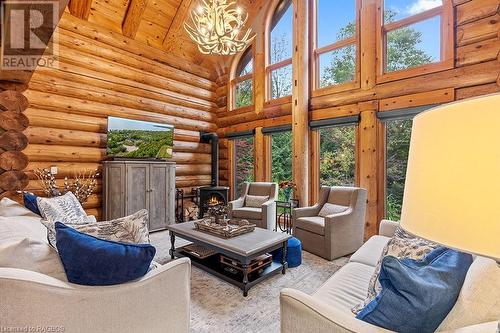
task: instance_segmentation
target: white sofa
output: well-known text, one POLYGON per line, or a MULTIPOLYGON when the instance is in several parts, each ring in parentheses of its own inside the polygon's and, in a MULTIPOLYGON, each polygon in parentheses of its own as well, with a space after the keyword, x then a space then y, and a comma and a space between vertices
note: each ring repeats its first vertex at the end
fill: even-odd
POLYGON ((190 280, 191 268, 189 259, 179 259, 152 270, 141 279, 121 285, 100 287, 81 286, 67 282, 59 257, 46 241, 46 231, 40 222, 40 217, 14 202, 3 198, 0 202, 0 326, 14 329, 35 327, 54 328, 53 332, 121 332, 188 332, 190 317, 190 280))
MULTIPOLYGON (((281 318, 281 333, 295 333, 380 332, 391 332, 357 319, 351 311, 352 307, 362 302, 366 296, 370 279, 384 247, 392 236, 398 224, 391 221, 382 221, 380 226, 379 235, 371 237, 359 250, 352 255, 348 263, 332 276, 327 282, 311 295, 292 289, 283 289, 280 296, 281 318)), ((454 307, 438 329, 437 332, 497 332, 498 322, 500 318, 500 267, 493 260, 481 257, 476 257, 468 273, 459 297, 454 307)))

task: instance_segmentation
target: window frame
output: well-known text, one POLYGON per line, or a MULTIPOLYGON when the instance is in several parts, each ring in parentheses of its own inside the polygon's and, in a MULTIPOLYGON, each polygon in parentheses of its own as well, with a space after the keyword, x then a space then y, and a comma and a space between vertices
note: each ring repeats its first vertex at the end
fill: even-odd
POLYGON ((406 78, 413 77, 450 69, 454 67, 454 40, 453 7, 452 0, 444 0, 441 6, 422 12, 415 15, 409 16, 387 24, 384 23, 384 0, 378 0, 377 27, 377 74, 377 83, 382 83, 406 78), (440 17, 440 42, 441 48, 440 61, 406 69, 390 72, 386 72, 387 58, 387 37, 390 32, 419 23, 438 16, 440 17))
POLYGON ((255 47, 255 41, 252 41, 243 52, 239 53, 233 62, 233 65, 231 73, 230 90, 230 111, 238 111, 245 112, 253 110, 255 106, 255 58, 256 54, 255 47), (252 103, 249 105, 236 108, 236 88, 237 84, 251 79, 252 81, 252 103), (252 72, 248 74, 241 76, 237 77, 237 70, 241 60, 242 62, 243 57, 249 48, 251 49, 252 59, 251 57, 252 68, 252 72))
MULTIPOLYGON (((265 106, 274 105, 278 105, 287 103, 292 101, 292 95, 285 96, 278 98, 272 98, 272 72, 288 66, 292 65, 292 72, 293 70, 293 55, 289 58, 273 64, 271 64, 271 43, 272 21, 278 7, 280 0, 274 0, 269 10, 265 26, 265 96, 265 106)), ((293 21, 292 22, 292 41, 294 32, 293 21)), ((293 13, 293 0, 290 5, 293 13)), ((290 84, 293 86, 293 78, 290 84)), ((292 43, 292 51, 293 49, 293 41, 292 43)))
POLYGON ((360 36, 361 22, 361 16, 362 0, 352 0, 356 2, 356 15, 355 13, 356 31, 355 36, 348 39, 340 40, 328 45, 318 48, 318 27, 317 8, 318 10, 317 0, 311 0, 311 10, 312 14, 311 21, 312 38, 311 42, 312 56, 312 69, 311 73, 312 91, 312 97, 321 96, 343 91, 352 90, 360 87, 360 79, 361 67, 360 54, 361 40, 360 36), (356 65, 354 79, 355 80, 325 87, 320 87, 320 56, 327 53, 344 48, 344 47, 351 45, 356 45, 356 65))

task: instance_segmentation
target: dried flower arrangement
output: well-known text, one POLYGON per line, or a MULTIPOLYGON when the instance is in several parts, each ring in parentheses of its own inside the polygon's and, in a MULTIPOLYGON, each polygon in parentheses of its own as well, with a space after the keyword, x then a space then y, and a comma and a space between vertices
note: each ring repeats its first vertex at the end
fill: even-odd
POLYGON ((43 192, 49 197, 53 197, 63 195, 68 192, 72 192, 76 197, 80 203, 84 203, 94 191, 97 185, 97 178, 99 175, 98 169, 74 174, 74 179, 71 183, 67 177, 64 178, 64 183, 61 191, 57 185, 55 176, 51 173, 49 169, 35 169, 33 172, 39 180, 42 186, 43 192))

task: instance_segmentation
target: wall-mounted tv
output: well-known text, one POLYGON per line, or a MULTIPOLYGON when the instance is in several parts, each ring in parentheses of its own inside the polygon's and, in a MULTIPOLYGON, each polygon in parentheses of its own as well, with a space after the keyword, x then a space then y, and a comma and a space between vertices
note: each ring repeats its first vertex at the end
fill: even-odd
POLYGON ((173 145, 174 127, 170 125, 144 121, 139 121, 114 117, 108 117, 107 153, 108 157, 149 159, 166 159, 172 157, 173 149, 173 145))

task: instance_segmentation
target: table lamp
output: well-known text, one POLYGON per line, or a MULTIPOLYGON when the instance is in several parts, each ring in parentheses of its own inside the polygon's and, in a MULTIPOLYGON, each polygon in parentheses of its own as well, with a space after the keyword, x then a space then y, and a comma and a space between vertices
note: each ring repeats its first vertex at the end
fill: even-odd
POLYGON ((494 94, 441 106, 422 113, 414 118, 401 219, 401 226, 406 230, 418 236, 455 249, 495 259, 498 263, 500 256, 500 94, 494 94))

